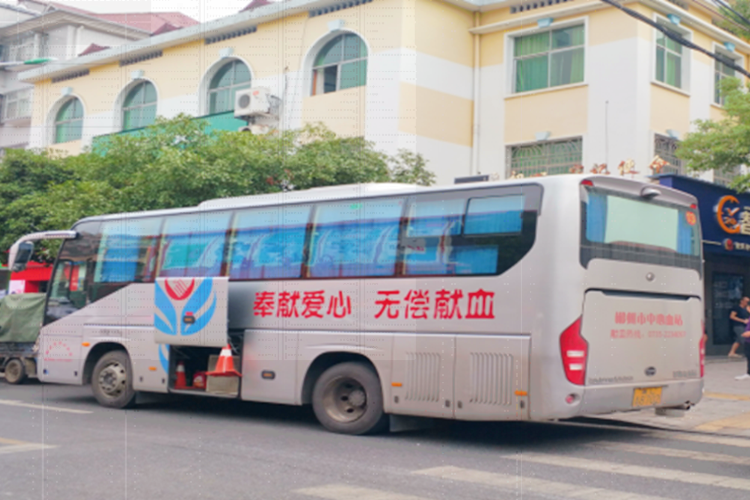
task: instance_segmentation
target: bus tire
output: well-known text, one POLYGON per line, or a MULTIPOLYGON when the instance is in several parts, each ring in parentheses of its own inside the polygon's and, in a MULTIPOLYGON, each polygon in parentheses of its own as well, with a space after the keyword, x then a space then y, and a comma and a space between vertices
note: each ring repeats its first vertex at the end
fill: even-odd
POLYGON ((128 354, 120 349, 106 353, 98 360, 93 370, 91 379, 92 391, 99 404, 106 407, 121 409, 132 407, 135 402, 135 392, 132 386, 132 367, 128 354))
POLYGON ((372 434, 384 431, 388 424, 388 417, 383 410, 383 396, 381 384, 378 375, 372 367, 362 362, 345 362, 330 367, 318 378, 313 389, 312 400, 313 409, 318 420, 325 428, 333 432, 353 435, 372 434))
POLYGON ((21 384, 26 380, 27 374, 24 362, 18 358, 12 358, 6 365, 4 371, 6 380, 8 383, 16 385, 21 384))

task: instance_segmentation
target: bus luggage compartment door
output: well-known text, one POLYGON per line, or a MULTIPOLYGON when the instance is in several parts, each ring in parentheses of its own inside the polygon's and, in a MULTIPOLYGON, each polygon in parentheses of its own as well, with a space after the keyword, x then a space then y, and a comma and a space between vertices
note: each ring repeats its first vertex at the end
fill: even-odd
POLYGON ((228 315, 227 311, 228 291, 228 277, 212 277, 210 278, 158 278, 155 283, 154 314, 154 338, 157 343, 177 345, 212 347, 225 347, 228 341, 228 315))
POLYGON ((528 374, 530 341, 528 336, 471 335, 456 335, 455 412, 456 418, 462 420, 524 420, 528 418, 528 374))

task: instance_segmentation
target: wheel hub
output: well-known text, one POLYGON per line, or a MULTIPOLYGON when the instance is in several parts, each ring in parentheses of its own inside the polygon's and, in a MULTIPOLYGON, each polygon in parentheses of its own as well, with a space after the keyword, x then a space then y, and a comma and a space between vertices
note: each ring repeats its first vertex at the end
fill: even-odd
POLYGON ((99 375, 98 382, 101 389, 107 396, 116 397, 122 392, 126 385, 127 381, 127 376, 125 368, 119 363, 115 362, 102 369, 99 375))
POLYGON ((346 423, 350 423, 355 421, 362 417, 367 408, 367 396, 364 387, 357 381, 351 378, 343 377, 331 381, 325 389, 323 399, 326 412, 333 418, 338 421, 346 423))

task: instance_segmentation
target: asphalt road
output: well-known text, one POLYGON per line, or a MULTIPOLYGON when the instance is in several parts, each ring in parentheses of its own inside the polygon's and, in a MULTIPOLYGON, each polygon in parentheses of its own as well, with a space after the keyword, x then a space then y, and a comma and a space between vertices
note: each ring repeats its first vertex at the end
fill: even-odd
POLYGON ((522 424, 448 423, 432 430, 368 437, 339 436, 322 430, 308 409, 199 398, 147 404, 129 412, 98 407, 88 387, 44 385, 33 382, 23 386, 10 386, 0 379, 0 498, 47 500, 130 499, 313 500, 442 500, 555 499, 602 500, 735 500, 750 498, 750 439, 638 428, 621 428, 582 424, 522 424))

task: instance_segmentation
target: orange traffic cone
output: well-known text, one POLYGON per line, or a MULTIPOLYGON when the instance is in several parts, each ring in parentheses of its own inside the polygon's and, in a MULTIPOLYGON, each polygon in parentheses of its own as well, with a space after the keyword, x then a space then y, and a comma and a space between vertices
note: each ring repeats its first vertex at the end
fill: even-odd
POLYGON ((176 368, 176 374, 175 389, 185 389, 187 386, 185 370, 183 361, 179 361, 176 368))
POLYGON ((242 375, 234 369, 231 345, 228 345, 222 349, 214 371, 208 372, 205 374, 208 376, 218 377, 235 376, 239 377, 242 375))

